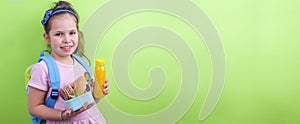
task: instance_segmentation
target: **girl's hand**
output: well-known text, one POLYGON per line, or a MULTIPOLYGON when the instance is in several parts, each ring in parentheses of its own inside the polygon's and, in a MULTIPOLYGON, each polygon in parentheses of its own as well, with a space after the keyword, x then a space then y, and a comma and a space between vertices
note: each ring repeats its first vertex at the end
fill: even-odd
POLYGON ((93 95, 96 103, 98 103, 100 99, 109 93, 108 82, 110 80, 106 79, 104 84, 103 85, 104 89, 102 90, 99 89, 99 86, 97 82, 94 82, 92 86, 93 88, 93 95))
POLYGON ((83 107, 80 109, 76 111, 72 111, 72 108, 67 108, 66 110, 62 111, 61 116, 62 120, 64 121, 68 120, 73 117, 82 112, 92 107, 95 103, 92 103, 88 105, 88 104, 89 103, 85 102, 83 107))
POLYGON ((103 94, 104 93, 106 96, 109 92, 108 83, 109 80, 107 78, 104 84, 103 94))

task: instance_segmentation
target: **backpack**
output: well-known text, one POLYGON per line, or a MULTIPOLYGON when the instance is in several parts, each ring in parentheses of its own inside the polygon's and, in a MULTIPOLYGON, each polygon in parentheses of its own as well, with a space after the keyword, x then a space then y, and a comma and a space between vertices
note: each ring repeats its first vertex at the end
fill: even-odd
MULTIPOLYGON (((40 54, 40 59, 39 57, 38 62, 42 61, 46 61, 45 62, 47 66, 49 79, 50 79, 51 87, 51 92, 50 96, 46 99, 45 104, 47 106, 51 108, 54 108, 54 106, 59 95, 60 77, 58 68, 54 59, 53 58, 48 50, 42 50, 40 54), (49 53, 48 55, 45 55, 45 52, 49 53)), ((84 67, 88 74, 90 78, 89 80, 91 83, 94 79, 93 78, 93 74, 90 67, 89 66, 84 59, 77 55, 76 54, 72 54, 72 57, 76 60, 84 67)), ((25 76, 26 92, 28 95, 28 86, 27 84, 30 79, 31 75, 31 71, 34 64, 28 67, 25 72, 25 76)), ((47 120, 43 120, 39 118, 32 116, 31 115, 31 119, 34 124, 45 124, 47 120)))

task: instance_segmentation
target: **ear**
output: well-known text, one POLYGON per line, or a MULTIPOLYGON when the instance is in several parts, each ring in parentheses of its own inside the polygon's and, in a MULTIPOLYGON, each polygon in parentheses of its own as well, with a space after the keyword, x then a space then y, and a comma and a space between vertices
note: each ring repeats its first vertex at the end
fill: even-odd
POLYGON ((43 37, 47 44, 50 44, 50 38, 48 34, 46 32, 45 34, 44 32, 43 37))

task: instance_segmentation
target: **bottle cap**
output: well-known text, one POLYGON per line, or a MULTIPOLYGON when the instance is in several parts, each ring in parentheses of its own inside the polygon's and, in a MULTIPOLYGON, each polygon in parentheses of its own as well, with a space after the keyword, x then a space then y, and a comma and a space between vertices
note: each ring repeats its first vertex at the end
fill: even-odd
POLYGON ((103 59, 96 59, 96 64, 99 65, 104 65, 105 64, 105 60, 103 59))

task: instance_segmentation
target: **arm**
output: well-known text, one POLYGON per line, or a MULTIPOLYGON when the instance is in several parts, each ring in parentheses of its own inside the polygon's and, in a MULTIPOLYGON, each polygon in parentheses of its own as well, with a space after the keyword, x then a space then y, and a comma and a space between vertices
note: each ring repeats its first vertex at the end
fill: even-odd
POLYGON ((47 94, 47 92, 39 90, 35 88, 29 86, 28 100, 28 105, 29 113, 33 116, 46 120, 62 120, 61 117, 61 113, 62 111, 50 108, 45 105, 44 100, 47 94))
POLYGON ((57 121, 67 120, 72 117, 88 109, 94 105, 95 104, 87 105, 89 104, 85 103, 84 107, 75 112, 72 112, 72 108, 67 108, 67 109, 63 111, 55 109, 50 108, 48 107, 44 104, 44 100, 47 94, 45 93, 48 93, 29 86, 28 101, 28 108, 31 115, 45 120, 59 120, 57 121))

